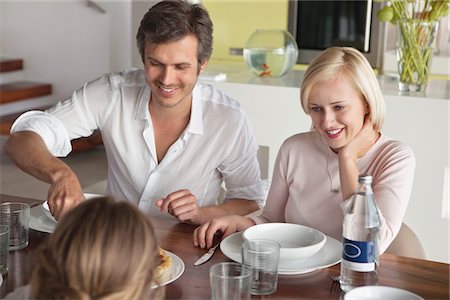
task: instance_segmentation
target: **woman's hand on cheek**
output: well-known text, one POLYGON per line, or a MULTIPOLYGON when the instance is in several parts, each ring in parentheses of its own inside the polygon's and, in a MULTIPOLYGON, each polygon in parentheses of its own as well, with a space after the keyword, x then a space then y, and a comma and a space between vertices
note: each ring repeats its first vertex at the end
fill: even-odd
POLYGON ((350 156, 356 159, 362 157, 371 147, 375 143, 379 136, 379 132, 374 129, 370 119, 370 115, 366 115, 364 123, 360 131, 354 138, 350 143, 343 147, 342 151, 346 156, 350 156))

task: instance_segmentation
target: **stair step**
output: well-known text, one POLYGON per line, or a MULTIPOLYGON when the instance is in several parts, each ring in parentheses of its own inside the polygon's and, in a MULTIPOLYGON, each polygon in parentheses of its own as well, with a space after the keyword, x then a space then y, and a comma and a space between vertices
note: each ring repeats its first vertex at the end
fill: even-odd
POLYGON ((0 104, 5 103, 12 102, 25 99, 49 95, 52 93, 52 86, 51 84, 35 82, 25 81, 15 81, 17 82, 6 83, 0 85, 0 104))
POLYGON ((0 116, 0 135, 9 135, 10 129, 15 118, 12 120, 11 120, 5 116, 0 116))
POLYGON ((21 59, 12 59, 0 58, 0 73, 13 71, 22 70, 23 68, 23 60, 21 59))
MULTIPOLYGON (((16 119, 18 117, 23 113, 26 111, 22 111, 24 112, 18 112, 7 115, 0 116, 0 135, 9 135, 10 130, 13 123, 16 119)), ((33 109, 34 110, 44 110, 48 108, 46 107, 42 107, 33 109)))

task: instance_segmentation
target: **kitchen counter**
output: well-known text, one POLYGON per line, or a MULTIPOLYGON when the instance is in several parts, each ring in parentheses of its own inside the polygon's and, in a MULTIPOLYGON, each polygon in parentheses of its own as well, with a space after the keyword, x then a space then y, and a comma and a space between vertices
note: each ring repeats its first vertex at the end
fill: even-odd
MULTIPOLYGON (((246 66, 240 63, 230 64, 210 63, 207 68, 207 74, 212 75, 219 73, 226 73, 226 80, 223 82, 242 84, 251 84, 269 86, 289 87, 298 88, 303 78, 304 71, 298 70, 293 70, 282 77, 257 77, 246 68, 246 66)), ((450 81, 446 80, 430 80, 424 92, 402 92, 398 91, 398 80, 396 76, 387 75, 378 76, 380 86, 384 95, 423 98, 430 98, 435 99, 450 100, 450 81)))

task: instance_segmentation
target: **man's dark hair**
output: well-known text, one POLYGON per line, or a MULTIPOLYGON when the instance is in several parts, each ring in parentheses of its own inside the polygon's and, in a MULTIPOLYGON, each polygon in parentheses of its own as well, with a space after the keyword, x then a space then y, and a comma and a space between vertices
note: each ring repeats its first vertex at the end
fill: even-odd
POLYGON ((197 59, 200 64, 206 61, 211 56, 212 50, 212 39, 213 25, 208 13, 203 7, 198 4, 192 4, 183 0, 177 1, 166 0, 153 5, 144 16, 142 20, 136 37, 137 44, 143 63, 145 59, 145 45, 146 41, 157 44, 175 41, 179 40, 191 34, 196 35, 198 42, 198 48, 197 59))

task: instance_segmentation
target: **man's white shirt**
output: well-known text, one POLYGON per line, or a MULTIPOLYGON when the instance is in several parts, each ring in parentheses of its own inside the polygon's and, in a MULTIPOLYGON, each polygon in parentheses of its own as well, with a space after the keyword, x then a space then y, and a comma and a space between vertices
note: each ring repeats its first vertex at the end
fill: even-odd
POLYGON ((66 156, 71 150, 70 139, 91 135, 95 129, 100 129, 108 161, 108 193, 119 199, 125 199, 136 203, 143 211, 153 215, 159 213, 159 209, 155 205, 155 201, 177 190, 188 189, 196 196, 199 207, 220 204, 226 199, 243 199, 256 200, 260 206, 264 205, 267 194, 268 182, 261 179, 259 166, 256 155, 257 147, 250 122, 238 102, 230 98, 210 85, 199 83, 194 87, 191 111, 190 122, 178 139, 168 150, 163 159, 158 164, 151 117, 148 106, 151 93, 142 70, 131 69, 120 73, 107 74, 91 82, 87 83, 70 97, 44 112, 36 111, 27 112, 19 117, 13 125, 11 132, 22 131, 32 131, 39 134, 52 154, 56 156, 66 156), (227 191, 223 194, 222 183, 227 191))

